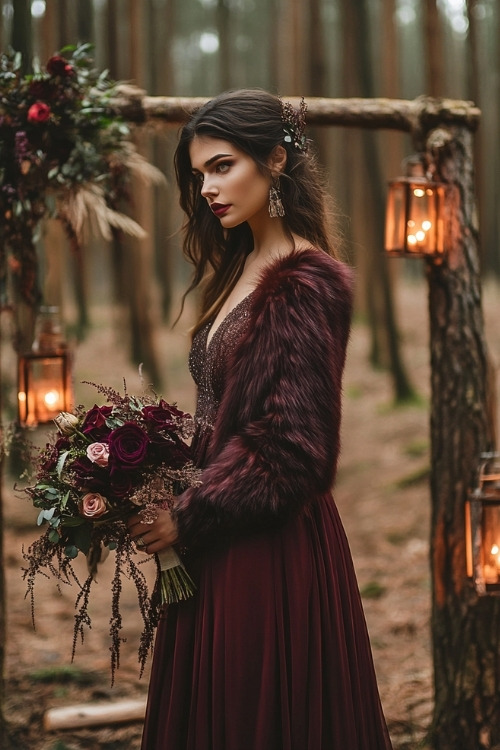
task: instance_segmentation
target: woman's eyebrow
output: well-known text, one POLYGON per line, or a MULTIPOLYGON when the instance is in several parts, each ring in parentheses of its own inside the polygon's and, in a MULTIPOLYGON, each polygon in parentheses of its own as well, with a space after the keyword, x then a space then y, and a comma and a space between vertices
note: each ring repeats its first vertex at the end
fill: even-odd
MULTIPOLYGON (((232 154, 221 153, 215 155, 206 161, 203 166, 206 168, 208 167, 216 161, 221 158, 226 158, 232 156, 232 154)), ((193 172, 198 172, 199 170, 194 167, 192 169, 193 172)))

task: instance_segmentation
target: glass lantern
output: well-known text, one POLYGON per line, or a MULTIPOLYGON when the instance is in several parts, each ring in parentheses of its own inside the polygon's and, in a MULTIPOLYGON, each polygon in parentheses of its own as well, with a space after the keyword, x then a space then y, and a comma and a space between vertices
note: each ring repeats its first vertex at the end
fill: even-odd
POLYGON ((37 321, 35 340, 31 351, 19 356, 18 363, 18 416, 20 425, 30 427, 49 422, 62 411, 71 411, 73 399, 71 365, 71 356, 66 346, 62 333, 58 307, 41 308, 37 321))
POLYGON ((389 256, 404 257, 429 257, 435 259, 442 259, 445 253, 445 240, 444 221, 446 185, 426 179, 422 163, 414 163, 411 168, 411 176, 401 177, 390 181, 387 201, 385 227, 385 251, 389 256))
POLYGON ((478 594, 500 594, 500 454, 495 453, 482 454, 481 461, 478 471, 477 486, 472 490, 466 503, 466 546, 467 574, 473 581, 478 594))

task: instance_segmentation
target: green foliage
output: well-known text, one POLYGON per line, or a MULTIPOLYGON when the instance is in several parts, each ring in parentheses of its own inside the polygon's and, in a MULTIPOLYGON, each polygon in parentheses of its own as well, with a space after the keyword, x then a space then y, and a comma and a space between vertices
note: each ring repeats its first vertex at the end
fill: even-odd
POLYGON ((71 665, 63 665, 44 668, 36 670, 30 673, 30 678, 34 683, 53 684, 75 684, 81 686, 87 686, 95 684, 99 677, 94 674, 85 671, 71 665))
POLYGON ((396 483, 396 487, 399 489, 405 489, 405 488, 417 485, 425 481, 427 481, 430 475, 430 465, 426 465, 422 467, 400 479, 396 483))
POLYGON ((387 533, 386 537, 387 541, 395 546, 399 546, 405 544, 408 540, 414 536, 414 532, 411 530, 407 530, 403 531, 394 531, 387 533))
POLYGON ((429 451, 429 439, 418 439, 411 442, 405 446, 404 451, 407 456, 414 458, 418 458, 427 455, 429 451))
POLYGON ((383 596, 387 588, 375 580, 372 580, 365 584, 360 590, 361 596, 367 599, 378 599, 383 596))

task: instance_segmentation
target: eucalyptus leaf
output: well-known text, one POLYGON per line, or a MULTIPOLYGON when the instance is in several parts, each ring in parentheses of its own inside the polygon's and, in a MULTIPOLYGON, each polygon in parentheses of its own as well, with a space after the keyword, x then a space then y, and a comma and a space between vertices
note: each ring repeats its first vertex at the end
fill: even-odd
POLYGON ((73 536, 74 544, 86 555, 89 551, 91 543, 91 528, 90 524, 86 523, 76 528, 73 536))
POLYGON ((74 545, 67 545, 65 549, 65 553, 68 558, 73 559, 77 557, 79 552, 78 547, 74 545))
POLYGON ((54 529, 50 529, 48 536, 49 540, 53 543, 58 543, 60 540, 60 536, 58 532, 54 529))
POLYGON ((59 478, 61 477, 61 474, 66 460, 69 454, 69 451, 65 451, 60 454, 56 466, 56 471, 59 478))
POLYGON ((86 523, 85 519, 71 516, 63 516, 61 519, 61 525, 68 528, 77 527, 82 525, 86 523))
POLYGON ((73 48, 74 50, 74 58, 79 58, 88 56, 94 49, 94 43, 87 42, 73 48))
POLYGON ((59 492, 56 488, 48 487, 44 492, 44 497, 48 500, 56 500, 59 496, 59 492))

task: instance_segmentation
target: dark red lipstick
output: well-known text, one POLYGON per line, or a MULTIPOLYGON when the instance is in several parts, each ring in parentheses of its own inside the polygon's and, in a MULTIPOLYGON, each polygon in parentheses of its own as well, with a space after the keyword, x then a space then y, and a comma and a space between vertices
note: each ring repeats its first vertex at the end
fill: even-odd
POLYGON ((229 210, 230 206, 230 204, 211 203, 210 207, 212 211, 217 217, 221 217, 222 216, 229 210))

